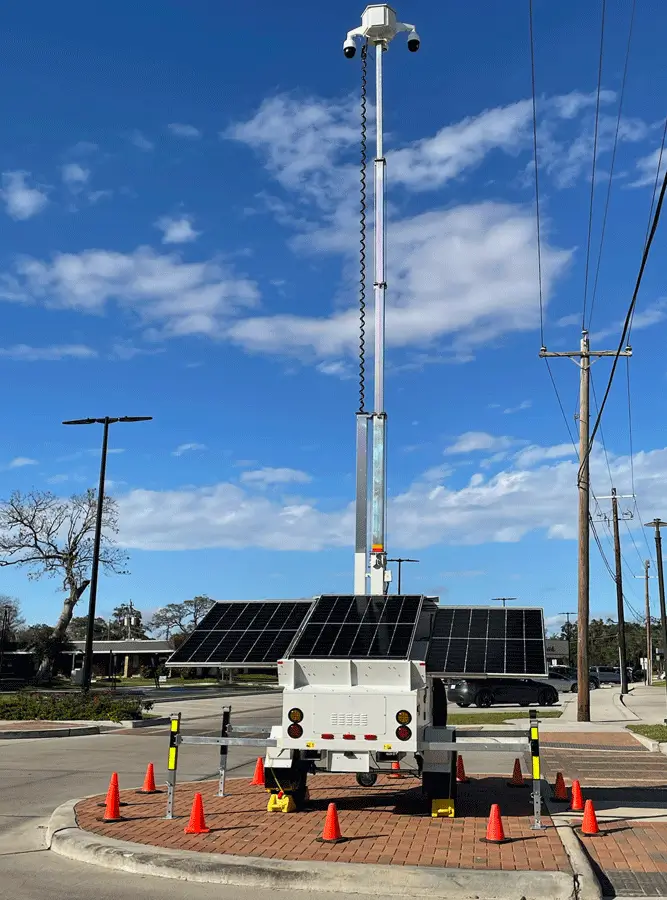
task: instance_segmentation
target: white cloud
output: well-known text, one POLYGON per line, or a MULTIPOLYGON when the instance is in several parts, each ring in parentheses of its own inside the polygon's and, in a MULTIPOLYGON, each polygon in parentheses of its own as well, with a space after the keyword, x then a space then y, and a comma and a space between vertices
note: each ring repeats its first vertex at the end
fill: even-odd
MULTIPOLYGON (((539 323, 539 309, 536 299, 536 254, 534 244, 534 215, 527 209, 499 203, 484 203, 423 214, 390 224, 392 252, 388 260, 387 347, 429 346, 439 341, 439 353, 457 356, 504 333, 532 329, 539 323), (452 339, 451 347, 441 346, 444 335, 452 339)), ((335 357, 356 352, 358 341, 358 311, 356 307, 317 317, 282 314, 244 319, 230 326, 229 336, 247 349, 268 352, 335 357)), ((547 298, 555 281, 569 263, 570 251, 553 249, 543 241, 543 282, 547 298)), ((310 247, 326 245, 333 231, 326 230, 309 236, 310 247)), ((350 245, 344 249, 354 252, 355 231, 350 227, 346 231, 350 245)), ((367 336, 372 346, 372 326, 369 321, 367 336)))
POLYGON ((74 192, 80 191, 90 178, 90 170, 84 167, 77 162, 64 164, 61 168, 62 181, 74 192))
POLYGON ((186 443, 179 445, 173 452, 172 450, 172 455, 179 457, 183 455, 188 452, 206 450, 207 446, 202 443, 186 443))
POLYGON ((38 361, 55 361, 68 358, 77 359, 88 359, 97 357, 97 351, 85 345, 76 344, 68 345, 55 345, 40 347, 36 347, 24 344, 20 344, 0 349, 0 357, 17 361, 33 362, 38 361))
POLYGON ((7 214, 12 218, 18 221, 27 220, 44 209, 48 202, 47 193, 37 188, 28 186, 27 179, 31 174, 25 171, 17 170, 2 173, 2 188, 0 196, 4 200, 7 214))
POLYGON ((217 262, 184 263, 177 255, 161 255, 144 246, 128 254, 104 250, 87 250, 80 253, 56 253, 49 262, 23 256, 15 265, 15 276, 0 281, 0 297, 11 300, 40 301, 50 308, 72 309, 95 314, 102 312, 107 304, 114 301, 132 310, 143 324, 152 326, 149 336, 179 336, 197 334, 219 337, 223 335, 228 318, 257 304, 258 291, 254 282, 235 274, 229 267, 217 262))
POLYGON ((178 137, 193 139, 197 139, 202 136, 202 132, 193 125, 180 123, 170 123, 167 127, 171 134, 178 137))
POLYGON ((37 465, 38 461, 34 459, 26 457, 15 457, 9 464, 10 469, 26 467, 27 466, 37 465))
POLYGON ((154 145, 140 130, 135 130, 129 135, 129 139, 132 144, 139 149, 145 152, 153 151, 154 145))
POLYGON ((464 454, 480 451, 503 450, 512 446, 515 442, 512 438, 505 436, 494 436, 485 432, 478 432, 470 431, 459 436, 455 442, 444 450, 444 453, 449 455, 464 454))
POLYGON ((246 471, 241 474, 240 479, 244 483, 256 486, 262 487, 279 484, 294 483, 309 483, 312 479, 308 474, 302 471, 290 468, 282 468, 264 467, 257 470, 246 471))
POLYGON ((529 467, 541 462, 558 459, 565 457, 576 455, 577 451, 572 444, 563 444, 547 447, 532 445, 520 450, 514 457, 516 465, 523 467, 529 467))
MULTIPOLYGON (((514 461, 490 479, 478 477, 459 489, 420 479, 389 501, 389 544, 412 550, 440 544, 459 545, 514 542, 531 533, 539 533, 549 538, 575 540, 577 532, 576 482, 578 463, 576 459, 558 460, 533 468, 521 466, 514 461)), ((214 547, 262 547, 267 549, 317 551, 330 547, 352 547, 354 530, 353 503, 333 512, 321 512, 314 501, 283 504, 265 494, 253 494, 236 485, 225 483, 198 488, 168 491, 135 490, 119 497, 122 543, 136 549, 169 550, 214 547)), ((646 521, 667 507, 667 448, 637 453, 634 460, 635 484, 646 521)), ((629 493, 631 475, 629 458, 610 455, 611 474, 620 493, 629 493)), ((591 460, 592 482, 599 492, 609 484, 604 456, 595 450, 591 460)), ((630 527, 641 528, 641 522, 631 522, 630 527)))
MULTIPOLYGON (((633 331, 649 328, 663 321, 667 318, 667 299, 661 298, 644 309, 635 313, 632 324, 633 331)), ((617 321, 591 335, 591 341, 599 341, 610 337, 614 337, 617 343, 621 336, 624 322, 618 319, 617 321)))
POLYGON ((196 240, 200 233, 193 228, 193 218, 190 216, 183 216, 177 219, 166 216, 160 218, 155 222, 155 226, 163 232, 162 244, 169 244, 186 243, 196 240))
POLYGON ((509 407, 502 410, 504 415, 511 414, 531 408, 532 404, 532 400, 524 400, 517 405, 513 407, 509 407))
POLYGON ((667 166, 667 152, 663 151, 661 160, 660 157, 661 151, 659 148, 647 155, 640 158, 636 161, 637 178, 627 186, 634 187, 654 186, 656 182, 656 170, 660 159, 660 172, 658 176, 658 185, 664 177, 667 166))

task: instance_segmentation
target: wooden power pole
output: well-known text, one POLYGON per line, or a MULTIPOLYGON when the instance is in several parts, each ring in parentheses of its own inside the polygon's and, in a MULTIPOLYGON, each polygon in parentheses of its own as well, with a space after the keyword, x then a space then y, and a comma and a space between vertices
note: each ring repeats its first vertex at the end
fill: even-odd
MULTIPOLYGON (((658 518, 648 523, 645 523, 645 527, 651 527, 655 529, 656 556, 660 609, 661 627, 663 668, 667 670, 667 611, 666 607, 661 534, 660 529, 667 526, 667 523, 658 518)), ((665 685, 667 692, 667 680, 666 678, 665 685)), ((667 719, 663 720, 667 723, 667 719)))
MULTIPOLYGON (((580 468, 578 480, 579 501, 578 506, 578 608, 577 616, 578 636, 577 646, 578 721, 590 722, 590 694, 588 648, 590 579, 589 558, 590 528, 590 467, 589 463, 590 403, 590 374, 591 358, 616 357, 618 351, 591 351, 588 332, 583 329, 579 351, 549 352, 543 346, 539 354, 541 358, 569 358, 580 368, 579 442, 579 458, 580 468)), ((628 347, 620 356, 632 356, 632 350, 628 347)))

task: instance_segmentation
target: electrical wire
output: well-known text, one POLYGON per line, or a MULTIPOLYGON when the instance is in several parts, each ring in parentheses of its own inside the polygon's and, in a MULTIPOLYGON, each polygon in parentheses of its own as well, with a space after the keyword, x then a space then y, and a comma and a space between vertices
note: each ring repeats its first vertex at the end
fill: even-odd
POLYGON ((601 25, 597 89, 595 113, 594 136, 592 160, 591 188, 590 195, 587 242, 582 320, 582 331, 585 330, 590 258, 592 235, 595 182, 597 155, 601 88, 603 61, 603 55, 606 7, 606 0, 602 0, 601 25))
MULTIPOLYGON (((610 487, 613 488, 613 476, 611 471, 609 458, 602 428, 600 428, 600 437, 609 477, 610 487)), ((589 375, 590 379, 590 385, 592 390, 595 406, 599 410, 598 402, 594 384, 592 370, 589 375)))
POLYGON ((533 137, 535 194, 537 251, 540 322, 540 332, 541 346, 544 346, 543 286, 542 277, 542 265, 541 240, 539 186, 539 174, 537 140, 536 89, 534 44, 533 19, 533 1, 529 0, 529 20, 530 42, 531 72, 533 137))
POLYGON ((359 295, 360 322, 359 365, 359 413, 365 413, 365 342, 366 320, 366 229, 367 185, 366 175, 367 161, 367 62, 368 40, 361 48, 361 129, 360 152, 360 272, 359 295))
POLYGON ((649 234, 644 249, 638 275, 630 304, 625 319, 620 341, 614 358, 610 374, 603 398, 590 437, 585 459, 581 461, 578 478, 580 479, 585 461, 590 455, 595 437, 599 429, 602 417, 609 395, 621 353, 624 346, 632 318, 651 247, 657 230, 667 187, 667 172, 666 170, 649 234))
POLYGON ((592 323, 593 312, 596 298, 608 215, 613 177, 618 144, 618 140, 626 85, 636 6, 636 0, 633 0, 632 5, 624 65, 613 145, 608 183, 602 222, 600 242, 590 309, 588 329, 590 331, 592 323))

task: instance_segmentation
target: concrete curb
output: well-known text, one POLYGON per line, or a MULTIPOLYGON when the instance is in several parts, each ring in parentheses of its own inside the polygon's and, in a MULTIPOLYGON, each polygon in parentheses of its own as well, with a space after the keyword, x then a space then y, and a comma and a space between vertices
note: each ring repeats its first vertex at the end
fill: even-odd
POLYGON ((659 751, 661 747, 660 743, 645 736, 634 732, 630 732, 635 739, 649 750, 653 752, 659 751))
POLYGON ((120 722, 105 722, 101 724, 101 730, 105 733, 110 733, 122 729, 132 729, 150 727, 169 725, 171 720, 169 716, 161 716, 148 719, 136 720, 123 720, 120 722))
POLYGON ((542 792, 546 809, 554 822, 554 826, 567 855, 574 873, 575 893, 576 900, 602 900, 602 889, 589 858, 581 842, 572 825, 558 824, 553 819, 553 811, 550 807, 548 799, 551 788, 547 781, 543 781, 542 792))
POLYGON ((60 855, 82 862, 142 875, 149 875, 204 883, 227 884, 248 887, 333 893, 357 893, 378 896, 394 896, 399 880, 401 893, 411 897, 438 898, 445 900, 508 900, 520 897, 526 900, 571 900, 576 897, 582 900, 599 900, 600 895, 581 893, 581 876, 558 872, 497 871, 446 869, 429 867, 290 861, 184 851, 176 851, 121 841, 83 831, 77 824, 74 809, 78 799, 63 804, 53 812, 47 830, 47 847, 60 855))
POLYGON ((612 701, 617 708, 622 712, 627 720, 639 720, 642 718, 629 708, 624 702, 623 695, 619 692, 614 691, 612 698, 612 701))
POLYGON ((26 730, 6 730, 0 731, 0 740, 15 739, 56 738, 100 734, 100 725, 78 726, 66 728, 26 730))

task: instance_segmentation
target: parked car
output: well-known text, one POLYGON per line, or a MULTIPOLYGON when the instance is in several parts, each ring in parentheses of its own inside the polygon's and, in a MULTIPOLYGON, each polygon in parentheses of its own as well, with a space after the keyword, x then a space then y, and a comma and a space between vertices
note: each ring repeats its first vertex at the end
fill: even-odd
MULTIPOLYGON (((596 676, 600 684, 608 683, 609 684, 621 684, 621 672, 620 667, 606 666, 595 666, 590 668, 590 674, 596 676)), ((630 681, 632 680, 630 676, 630 681)))
POLYGON ((521 706, 527 706, 532 703, 542 706, 551 706, 558 701, 558 691, 551 684, 525 678, 497 678, 460 680, 448 685, 448 700, 464 708, 473 704, 479 707, 490 707, 495 704, 517 704, 521 706))
MULTIPOLYGON (((554 666, 549 668, 549 677, 545 680, 550 683, 560 691, 569 691, 576 693, 578 689, 578 677, 576 668, 564 666, 554 666), (568 686, 564 685, 568 682, 568 686)), ((589 673, 589 683, 590 689, 597 689, 601 686, 598 678, 594 673, 589 673)))

